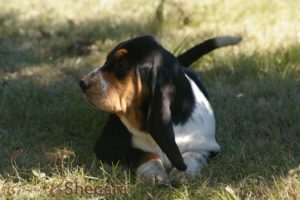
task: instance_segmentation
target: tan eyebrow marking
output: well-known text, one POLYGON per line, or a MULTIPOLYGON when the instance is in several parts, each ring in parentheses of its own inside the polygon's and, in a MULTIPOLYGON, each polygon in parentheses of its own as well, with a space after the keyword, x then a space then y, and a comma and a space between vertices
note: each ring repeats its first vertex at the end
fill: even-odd
POLYGON ((116 59, 119 59, 126 55, 128 52, 126 49, 122 48, 123 49, 119 49, 115 54, 116 59))

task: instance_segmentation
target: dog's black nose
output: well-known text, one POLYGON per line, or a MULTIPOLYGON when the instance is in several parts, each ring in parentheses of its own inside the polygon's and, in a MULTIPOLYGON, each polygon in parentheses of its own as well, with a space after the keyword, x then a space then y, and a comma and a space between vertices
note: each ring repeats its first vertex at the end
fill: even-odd
POLYGON ((91 85, 89 81, 87 80, 82 80, 79 82, 80 88, 81 86, 82 91, 86 91, 90 86, 91 85))

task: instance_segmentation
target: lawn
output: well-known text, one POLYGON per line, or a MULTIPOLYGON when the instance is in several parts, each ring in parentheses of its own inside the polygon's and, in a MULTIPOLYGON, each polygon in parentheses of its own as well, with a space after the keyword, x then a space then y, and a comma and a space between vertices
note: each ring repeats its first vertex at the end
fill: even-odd
POLYGON ((299 12, 300 0, 255 0, 251 1, 233 0, 229 1, 217 0, 156 0, 152 1, 140 0, 63 0, 25 0, 0 0, 0 195, 0 199, 139 199, 300 199, 300 16, 299 12), (135 177, 134 173, 120 166, 109 167, 96 160, 93 151, 93 146, 107 118, 107 114, 101 111, 92 109, 84 100, 78 85, 80 78, 103 63, 107 53, 118 43, 132 37, 147 34, 154 35, 169 50, 177 54, 206 39, 220 35, 241 35, 244 41, 237 46, 220 49, 204 57, 192 66, 200 75, 208 90, 217 121, 217 139, 222 148, 221 154, 202 171, 201 176, 178 188, 170 188, 146 184, 135 177))

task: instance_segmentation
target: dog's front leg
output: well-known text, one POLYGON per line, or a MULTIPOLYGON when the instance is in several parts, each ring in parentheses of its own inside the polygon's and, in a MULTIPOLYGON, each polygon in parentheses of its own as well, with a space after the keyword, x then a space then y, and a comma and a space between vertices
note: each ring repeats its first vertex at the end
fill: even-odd
POLYGON ((144 180, 152 183, 156 183, 165 185, 170 186, 171 184, 171 182, 164 168, 161 160, 156 154, 145 152, 145 154, 142 159, 139 166, 137 168, 137 175, 144 180))

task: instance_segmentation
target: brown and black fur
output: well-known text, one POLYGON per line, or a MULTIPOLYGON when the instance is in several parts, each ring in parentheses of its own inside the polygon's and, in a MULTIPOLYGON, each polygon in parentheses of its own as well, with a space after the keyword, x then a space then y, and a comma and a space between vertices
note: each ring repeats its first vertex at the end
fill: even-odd
POLYGON ((142 36, 121 43, 114 48, 108 55, 106 61, 102 67, 96 71, 86 76, 81 80, 80 85, 90 103, 95 107, 111 113, 94 148, 97 158, 105 162, 111 163, 123 161, 134 169, 144 162, 151 159, 156 159, 156 155, 131 147, 131 134, 123 124, 119 118, 126 118, 136 129, 149 132, 154 139, 176 168, 180 170, 185 170, 186 168, 178 148, 174 140, 174 135, 171 124, 184 123, 192 111, 194 101, 189 84, 185 78, 185 74, 194 81, 201 90, 204 95, 208 98, 207 91, 196 74, 185 68, 189 66, 200 57, 213 50, 220 47, 214 43, 214 39, 208 40, 196 46, 175 58, 171 53, 166 50, 151 36, 142 36), (96 83, 103 80, 110 85, 110 90, 105 92, 101 92, 102 88, 96 83))

